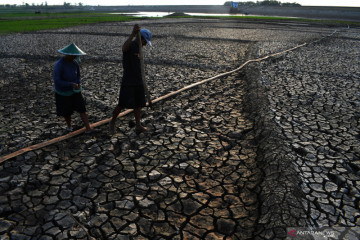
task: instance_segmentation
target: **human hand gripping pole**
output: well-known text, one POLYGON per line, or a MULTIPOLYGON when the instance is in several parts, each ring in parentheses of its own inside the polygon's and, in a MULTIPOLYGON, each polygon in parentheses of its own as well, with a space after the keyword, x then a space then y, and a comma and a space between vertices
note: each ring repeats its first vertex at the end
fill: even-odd
POLYGON ((141 72, 142 80, 144 88, 146 98, 148 103, 148 108, 149 106, 152 110, 152 103, 148 89, 145 77, 144 60, 143 56, 142 45, 141 34, 139 30, 138 32, 138 38, 139 52, 140 58, 141 72))

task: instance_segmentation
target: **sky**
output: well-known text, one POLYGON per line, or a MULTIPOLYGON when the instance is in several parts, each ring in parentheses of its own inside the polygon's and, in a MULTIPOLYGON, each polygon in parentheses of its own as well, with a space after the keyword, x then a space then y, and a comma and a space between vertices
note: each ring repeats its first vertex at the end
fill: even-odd
MULTIPOLYGON (((48 5, 63 5, 65 1, 66 3, 76 4, 81 3, 84 5, 108 5, 112 6, 121 5, 223 5, 227 0, 100 0, 102 1, 96 0, 0 0, 0 4, 14 4, 21 5, 24 3, 33 4, 45 4, 46 1, 48 5)), ((304 6, 341 6, 356 7, 360 7, 360 0, 276 0, 282 2, 295 2, 300 4, 304 6)), ((244 1, 251 1, 255 2, 258 0, 238 0, 239 2, 244 1)))

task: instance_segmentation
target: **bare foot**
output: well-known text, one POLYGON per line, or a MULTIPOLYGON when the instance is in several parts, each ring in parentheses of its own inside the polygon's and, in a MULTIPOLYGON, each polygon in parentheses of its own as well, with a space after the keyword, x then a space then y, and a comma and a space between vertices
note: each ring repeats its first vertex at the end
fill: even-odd
POLYGON ((94 128, 90 127, 92 128, 86 129, 85 134, 88 134, 96 132, 94 128))
POLYGON ((136 133, 139 134, 143 132, 149 131, 147 130, 149 129, 141 125, 139 126, 137 126, 136 129, 136 133))

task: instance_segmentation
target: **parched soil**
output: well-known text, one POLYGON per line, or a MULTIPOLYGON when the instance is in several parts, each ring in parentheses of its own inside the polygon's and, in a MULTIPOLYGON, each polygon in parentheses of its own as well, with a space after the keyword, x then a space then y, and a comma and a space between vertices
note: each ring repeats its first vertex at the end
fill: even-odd
MULTIPOLYGON (((255 63, 248 64, 243 70, 185 91, 169 99, 156 103, 153 109, 143 109, 142 121, 151 131, 136 135, 132 114, 118 119, 115 135, 109 136, 107 124, 99 127, 99 131, 91 135, 84 134, 5 161, 0 166, 0 239, 19 239, 285 239, 288 227, 331 226, 353 227, 345 232, 351 240, 359 231, 359 129, 360 97, 358 93, 360 70, 358 65, 360 29, 346 29, 342 26, 332 27, 308 23, 264 22, 187 19, 163 19, 137 22, 152 31, 154 47, 145 49, 146 77, 153 99, 188 85, 236 68, 246 61, 291 48, 304 43, 308 44, 293 51, 255 63)), ((87 55, 81 58, 81 73, 88 114, 91 122, 97 122, 109 117, 117 103, 122 74, 121 47, 132 29, 133 23, 105 23, 56 30, 0 36, 0 156, 5 155, 30 145, 48 140, 66 133, 64 120, 56 116, 52 78, 53 65, 62 56, 56 51, 74 41, 87 55)), ((76 130, 83 127, 79 116, 75 112, 73 119, 76 130)))

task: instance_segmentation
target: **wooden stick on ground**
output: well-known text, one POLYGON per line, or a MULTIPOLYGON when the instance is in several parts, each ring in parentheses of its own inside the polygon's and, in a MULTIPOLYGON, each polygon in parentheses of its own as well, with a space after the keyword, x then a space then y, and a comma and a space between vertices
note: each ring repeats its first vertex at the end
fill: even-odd
MULTIPOLYGON (((259 58, 255 59, 251 59, 247 61, 239 67, 231 71, 226 72, 204 80, 191 84, 180 89, 176 91, 171 92, 154 100, 153 103, 158 103, 156 102, 162 101, 179 93, 192 88, 199 85, 215 79, 229 75, 238 71, 245 67, 248 64, 254 62, 259 62, 268 59, 268 58, 277 56, 294 50, 305 46, 309 44, 309 43, 304 43, 291 48, 259 58)), ((85 132, 86 128, 83 128, 78 130, 59 137, 30 146, 9 154, 8 155, 0 156, 0 164, 10 159, 18 156, 22 154, 30 151, 39 149, 44 147, 73 137, 85 132)), ((93 127, 97 127, 107 123, 112 119, 108 118, 95 123, 90 125, 93 127)), ((127 115, 134 110, 130 109, 120 113, 118 117, 121 117, 127 115)), ((323 38, 310 42, 310 43, 314 43, 323 39, 327 37, 331 36, 338 31, 336 29, 331 35, 325 36, 323 38)), ((148 104, 152 104, 151 99, 148 104)))

